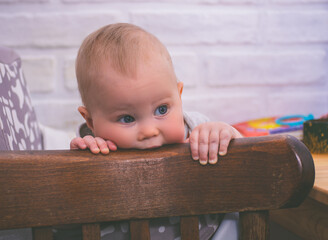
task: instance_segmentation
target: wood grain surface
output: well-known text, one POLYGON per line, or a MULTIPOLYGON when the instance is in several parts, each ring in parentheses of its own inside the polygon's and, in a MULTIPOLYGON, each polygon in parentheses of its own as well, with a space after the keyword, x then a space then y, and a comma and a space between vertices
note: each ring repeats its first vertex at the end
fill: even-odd
POLYGON ((130 219, 134 220, 168 216, 185 216, 212 213, 265 210, 296 206, 300 204, 312 188, 314 179, 314 170, 312 158, 306 147, 294 137, 285 136, 237 139, 232 141, 227 155, 219 158, 217 165, 201 166, 198 162, 192 160, 188 144, 173 145, 151 150, 120 150, 105 156, 92 154, 88 151, 32 151, 0 152, 0 229, 47 226, 76 223, 89 223, 130 219))
POLYGON ((251 212, 241 212, 239 218, 240 216, 240 221, 239 225, 240 231, 240 239, 259 240, 264 240, 269 239, 269 212, 267 211, 259 211, 255 212, 249 211, 251 212))
POLYGON ((312 240, 312 239, 319 240, 328 240, 328 154, 312 154, 315 166, 315 180, 313 188, 308 196, 305 200, 298 208, 278 210, 270 211, 270 218, 285 228, 299 236, 303 239, 312 240))
POLYGON ((37 228, 33 228, 32 231, 33 240, 53 240, 53 235, 52 228, 50 227, 41 227, 37 228))
POLYGON ((90 224, 83 224, 82 227, 82 233, 83 239, 81 240, 99 240, 101 239, 100 224, 94 223, 90 224))
POLYGON ((150 240, 150 236, 149 221, 147 220, 131 220, 130 223, 130 240, 150 240))
POLYGON ((316 172, 314 187, 310 193, 310 197, 317 201, 322 203, 328 206, 328 154, 312 154, 314 160, 316 172))
POLYGON ((328 206, 316 201, 309 197, 297 208, 295 208, 270 211, 270 218, 285 228, 294 233, 300 237, 305 240, 328 240, 328 206))
POLYGON ((181 240, 198 240, 199 238, 199 221, 198 216, 184 216, 186 217, 181 217, 180 222, 180 226, 181 240))

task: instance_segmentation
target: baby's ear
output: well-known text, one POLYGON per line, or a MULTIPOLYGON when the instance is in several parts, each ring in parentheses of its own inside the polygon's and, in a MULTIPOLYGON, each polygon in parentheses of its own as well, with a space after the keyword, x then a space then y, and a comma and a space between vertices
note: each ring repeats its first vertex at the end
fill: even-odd
POLYGON ((90 129, 93 131, 93 121, 90 114, 85 106, 80 106, 78 109, 78 110, 82 116, 85 120, 88 127, 90 129))
POLYGON ((183 91, 183 82, 178 82, 177 84, 178 90, 180 97, 180 99, 183 91))

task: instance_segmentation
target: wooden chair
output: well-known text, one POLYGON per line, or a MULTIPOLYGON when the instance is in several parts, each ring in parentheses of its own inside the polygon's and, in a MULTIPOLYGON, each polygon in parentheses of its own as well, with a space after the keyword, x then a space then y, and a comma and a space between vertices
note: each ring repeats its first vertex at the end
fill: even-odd
POLYGON ((314 181, 314 166, 310 152, 299 140, 290 136, 263 137, 238 139, 232 141, 227 155, 220 158, 216 165, 201 166, 198 162, 192 160, 188 144, 166 146, 152 150, 119 150, 106 156, 94 155, 87 151, 1 151, 0 156, 0 229, 8 229, 32 227, 34 240, 52 239, 51 226, 70 224, 82 224, 83 240, 100 240, 100 230, 99 223, 109 221, 130 220, 131 239, 150 239, 148 219, 169 216, 181 216, 181 239, 186 240, 198 239, 198 220, 197 215, 211 213, 240 212, 240 238, 245 240, 268 239, 269 230, 268 223, 269 218, 268 211, 273 209, 297 207, 304 199, 311 189, 314 181))
POLYGON ((312 187, 314 179, 314 167, 311 155, 305 146, 293 137, 283 136, 237 139, 231 142, 227 156, 221 157, 216 165, 203 166, 191 159, 189 144, 166 146, 159 149, 141 151, 133 150, 112 152, 108 156, 94 155, 87 151, 45 151, 42 134, 31 102, 24 78, 19 55, 10 49, 0 46, 0 229, 33 228, 34 239, 52 239, 52 226, 76 224, 82 224, 83 239, 100 239, 100 230, 99 223, 111 221, 130 220, 131 239, 149 240, 148 219, 169 216, 181 216, 181 234, 183 240, 198 239, 198 222, 197 215, 211 213, 240 212, 240 239, 268 239, 268 210, 298 206, 304 199, 312 187))

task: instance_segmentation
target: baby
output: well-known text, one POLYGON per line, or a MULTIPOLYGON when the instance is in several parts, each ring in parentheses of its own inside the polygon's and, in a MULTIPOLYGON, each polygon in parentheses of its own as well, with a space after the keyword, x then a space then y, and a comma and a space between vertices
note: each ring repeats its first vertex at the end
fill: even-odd
POLYGON ((183 82, 178 82, 175 74, 170 55, 165 47, 156 37, 136 26, 129 24, 122 23, 105 26, 89 35, 81 45, 76 61, 76 73, 80 92, 83 104, 78 109, 94 135, 74 138, 70 145, 70 149, 84 149, 89 148, 92 153, 96 154, 100 153, 107 154, 120 148, 129 148, 144 149, 157 148, 165 144, 182 143, 189 141, 193 159, 204 165, 208 163, 215 164, 218 159, 217 155, 225 155, 231 139, 241 137, 240 133, 230 125, 222 122, 208 122, 202 119, 197 126, 191 116, 183 113, 181 97, 183 89, 183 82))
MULTIPOLYGON (((170 56, 166 48, 156 37, 136 26, 125 23, 119 23, 105 26, 90 34, 81 45, 76 61, 76 74, 83 105, 78 108, 92 134, 74 138, 69 145, 71 149, 88 149, 95 154, 107 154, 120 148, 148 149, 161 147, 166 144, 182 143, 189 142, 193 159, 204 165, 208 163, 215 164, 218 159, 218 154, 225 155, 231 139, 241 137, 240 133, 228 124, 221 122, 208 122, 204 116, 196 113, 183 113, 181 97, 183 89, 183 83, 177 81, 170 56)), ((153 239, 174 239, 179 236, 178 223, 176 218, 150 220, 150 232, 153 239), (164 226, 165 232, 159 230, 164 226)), ((209 239, 216 230, 223 217, 219 215, 211 216, 200 216, 200 231, 201 239, 209 239)), ((119 226, 112 225, 102 230, 102 235, 106 239, 129 239, 128 234, 124 235, 126 227, 124 223, 119 226)))

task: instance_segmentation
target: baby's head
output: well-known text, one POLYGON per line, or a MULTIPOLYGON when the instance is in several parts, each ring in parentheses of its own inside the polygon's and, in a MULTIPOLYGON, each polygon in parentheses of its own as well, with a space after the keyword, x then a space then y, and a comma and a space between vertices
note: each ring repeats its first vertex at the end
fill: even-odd
POLYGON ((96 137, 100 137, 104 139, 113 141, 119 148, 147 148, 158 147, 164 144, 184 142, 184 126, 181 97, 183 86, 182 82, 177 82, 170 56, 166 48, 156 37, 136 26, 124 23, 105 26, 89 35, 81 45, 76 62, 76 72, 79 89, 84 106, 79 107, 79 111, 96 137))

